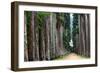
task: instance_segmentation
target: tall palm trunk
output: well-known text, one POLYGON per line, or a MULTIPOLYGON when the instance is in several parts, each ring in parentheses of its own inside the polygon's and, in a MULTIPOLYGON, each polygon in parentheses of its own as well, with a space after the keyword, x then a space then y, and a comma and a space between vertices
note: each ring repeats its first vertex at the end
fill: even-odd
POLYGON ((56 52, 58 52, 58 56, 63 55, 64 54, 63 41, 62 42, 63 38, 63 35, 62 37, 63 33, 63 30, 61 29, 63 29, 60 17, 60 14, 58 12, 56 15, 57 23, 56 22, 57 35, 57 40, 56 40, 58 45, 57 46, 58 51, 56 52))
POLYGON ((35 40, 34 38, 35 42, 35 58, 36 56, 35 60, 39 60, 39 32, 37 22, 37 16, 35 15, 37 15, 36 11, 34 17, 35 17, 34 20, 35 24, 34 25, 35 28, 32 30, 34 30, 34 34, 35 40))
POLYGON ((30 13, 33 15, 30 16, 30 20, 31 20, 28 26, 27 33, 27 39, 28 51, 28 59, 29 61, 33 61, 35 58, 35 48, 34 35, 33 37, 34 33, 34 30, 33 32, 34 26, 34 13, 30 13))
POLYGON ((28 61, 28 55, 27 42, 27 28, 26 23, 27 25, 26 21, 27 23, 26 17, 26 13, 24 13, 24 60, 27 61, 28 61))
POLYGON ((49 30, 50 20, 50 16, 47 16, 45 22, 45 29, 44 27, 45 31, 45 50, 46 56, 46 60, 50 60, 50 43, 49 39, 50 37, 49 33, 50 29, 49 30))
POLYGON ((56 56, 56 20, 57 22, 56 18, 56 14, 54 13, 52 13, 50 14, 51 20, 52 30, 51 28, 52 32, 52 48, 51 55, 52 53, 52 58, 55 58, 56 56))
POLYGON ((80 43, 80 55, 87 56, 85 57, 90 57, 90 31, 89 26, 90 28, 89 24, 90 26, 89 19, 89 15, 87 14, 80 14, 79 17, 80 18, 79 21, 80 22, 79 25, 79 29, 80 43), (87 52, 88 52, 88 53, 87 54, 87 52))
MULTIPOLYGON (((39 30, 39 51, 40 55, 38 56, 40 56, 40 60, 46 60, 46 56, 45 47, 45 33, 44 26, 45 28, 45 23, 43 23, 42 25, 41 23, 41 28, 39 30)), ((43 18, 43 22, 45 22, 45 18, 43 18)))
POLYGON ((85 25, 86 31, 86 45, 85 56, 90 57, 90 27, 89 29, 90 25, 90 21, 89 14, 87 14, 85 15, 86 27, 85 25))

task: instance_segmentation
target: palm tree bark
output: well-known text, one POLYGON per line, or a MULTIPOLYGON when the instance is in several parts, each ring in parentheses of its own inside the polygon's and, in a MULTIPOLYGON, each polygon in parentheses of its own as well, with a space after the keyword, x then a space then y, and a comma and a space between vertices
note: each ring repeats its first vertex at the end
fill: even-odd
POLYGON ((56 17, 57 21, 56 26, 57 32, 57 36, 56 34, 57 38, 56 36, 57 40, 56 39, 57 43, 56 41, 57 45, 57 49, 56 47, 58 55, 59 56, 64 54, 63 41, 62 42, 63 39, 62 34, 63 36, 62 32, 63 32, 62 28, 63 29, 60 17, 60 14, 58 13, 56 13, 56 17))
POLYGON ((28 59, 29 61, 33 61, 35 57, 35 53, 33 52, 35 52, 34 49, 35 51, 34 47, 35 45, 34 38, 33 34, 34 36, 34 30, 33 32, 34 26, 34 13, 30 13, 33 15, 30 16, 30 20, 31 20, 28 26, 27 33, 27 39, 28 51, 28 59))
POLYGON ((27 25, 26 21, 27 23, 26 17, 26 13, 24 13, 24 60, 27 61, 28 61, 28 55, 27 42, 27 28, 26 23, 27 25))
POLYGON ((81 14, 79 15, 80 19, 79 18, 80 25, 79 23, 80 28, 79 26, 80 32, 79 31, 80 39, 80 55, 87 56, 85 57, 90 57, 90 30, 89 26, 90 28, 89 24, 90 26, 89 19, 89 15, 87 14, 81 14), (87 52, 88 52, 88 53, 87 54, 87 52))
POLYGON ((45 29, 44 27, 45 31, 45 51, 46 57, 45 55, 46 59, 46 60, 50 60, 50 42, 49 37, 50 39, 49 35, 49 31, 50 31, 49 27, 50 23, 50 16, 47 16, 46 18, 45 25, 45 29))
POLYGON ((37 13, 38 12, 35 12, 34 19, 34 24, 35 22, 34 27, 36 27, 32 30, 34 30, 34 34, 35 40, 34 38, 35 42, 35 58, 36 56, 35 60, 39 60, 39 33, 37 21, 37 15, 36 17, 37 13))
POLYGON ((45 29, 44 31, 45 23, 45 18, 43 18, 43 22, 44 22, 39 30, 39 51, 40 55, 38 56, 40 56, 40 60, 46 60, 46 56, 45 47, 45 29))

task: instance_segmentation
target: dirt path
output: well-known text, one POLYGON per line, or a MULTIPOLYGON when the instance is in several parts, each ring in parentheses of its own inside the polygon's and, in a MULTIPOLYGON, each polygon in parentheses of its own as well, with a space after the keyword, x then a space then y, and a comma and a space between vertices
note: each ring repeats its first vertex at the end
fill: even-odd
POLYGON ((84 59, 84 58, 74 53, 73 53, 69 54, 69 55, 64 57, 63 60, 75 60, 80 59, 84 59))
POLYGON ((70 53, 70 54, 65 56, 61 58, 56 59, 58 60, 77 60, 86 59, 86 58, 81 56, 74 53, 70 53))

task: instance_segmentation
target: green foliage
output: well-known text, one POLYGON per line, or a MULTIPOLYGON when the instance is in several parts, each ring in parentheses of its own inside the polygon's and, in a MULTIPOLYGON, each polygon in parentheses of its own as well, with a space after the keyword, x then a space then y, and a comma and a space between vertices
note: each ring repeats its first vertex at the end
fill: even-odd
MULTIPOLYGON (((64 23, 64 13, 58 13, 60 18, 60 21, 63 26, 64 23)), ((57 14, 57 13, 56 12, 56 14, 57 14)))
POLYGON ((74 14, 73 17, 73 34, 78 34, 79 33, 79 29, 78 20, 78 14, 74 14))
POLYGON ((70 13, 64 13, 64 28, 69 30, 70 28, 70 13))
POLYGON ((45 24, 45 19, 51 14, 48 12, 37 12, 36 15, 37 19, 35 20, 37 20, 38 28, 41 30, 42 29, 44 24, 45 24))
POLYGON ((63 35, 63 43, 65 48, 69 51, 70 51, 70 47, 71 48, 69 44, 70 38, 69 33, 70 35, 69 31, 70 32, 69 30, 64 30, 63 35))
POLYGON ((74 46, 72 48, 69 43, 71 39, 70 33, 71 35, 70 30, 70 21, 71 17, 70 19, 70 13, 65 13, 64 16, 64 25, 62 26, 64 26, 63 39, 63 43, 65 48, 69 51, 73 52, 76 47, 76 37, 75 39, 76 34, 79 34, 79 30, 78 19, 78 14, 73 14, 73 27, 72 32, 73 38, 72 38, 74 46))
POLYGON ((63 39, 63 43, 65 48, 69 51, 71 50, 71 48, 69 44, 71 38, 70 37, 70 14, 68 13, 64 13, 64 25, 62 26, 64 26, 63 39))
POLYGON ((76 41, 77 43, 76 38, 75 36, 80 33, 79 32, 79 31, 78 18, 78 14, 74 14, 73 17, 73 37, 74 35, 73 40, 74 47, 73 47, 75 50, 76 46, 76 41))
MULTIPOLYGON (((50 17, 50 12, 35 12, 36 18, 36 22, 38 26, 38 29, 42 29, 44 24, 45 24, 45 20, 49 15, 50 17)), ((32 11, 25 11, 25 14, 27 18, 26 17, 27 25, 27 31, 29 27, 29 26, 31 23, 31 21, 32 11)))

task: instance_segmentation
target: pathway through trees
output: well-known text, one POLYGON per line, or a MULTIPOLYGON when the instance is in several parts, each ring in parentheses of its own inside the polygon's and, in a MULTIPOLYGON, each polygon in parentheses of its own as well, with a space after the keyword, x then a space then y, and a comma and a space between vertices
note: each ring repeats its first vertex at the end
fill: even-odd
POLYGON ((42 61, 47 60, 47 61, 51 60, 62 59, 81 59, 85 57, 90 57, 90 27, 89 29, 90 21, 89 14, 80 14, 74 13, 52 12, 33 11, 25 11, 24 14, 24 49, 25 47, 24 54, 24 61, 42 61))
POLYGON ((86 57, 81 56, 74 53, 70 53, 70 54, 63 56, 59 58, 56 59, 58 60, 79 60, 86 59, 86 57))

